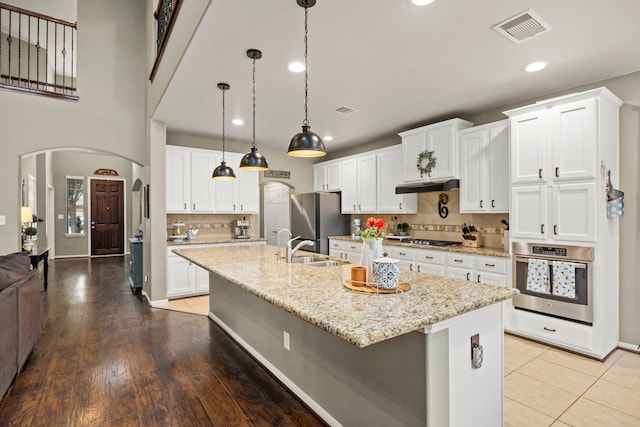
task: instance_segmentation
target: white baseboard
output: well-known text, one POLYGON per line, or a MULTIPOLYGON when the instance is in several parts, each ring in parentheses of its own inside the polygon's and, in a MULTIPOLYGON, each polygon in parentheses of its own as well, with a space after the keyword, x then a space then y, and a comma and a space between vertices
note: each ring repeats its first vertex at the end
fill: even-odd
POLYGON ((208 317, 218 325, 226 332, 242 347, 255 358, 299 398, 326 422, 331 426, 339 427, 343 426, 314 400, 292 381, 272 364, 256 350, 238 335, 213 313, 209 312, 208 317))
POLYGON ((620 342, 618 343, 618 347, 625 349, 632 350, 630 351, 640 352, 640 345, 626 343, 620 342))

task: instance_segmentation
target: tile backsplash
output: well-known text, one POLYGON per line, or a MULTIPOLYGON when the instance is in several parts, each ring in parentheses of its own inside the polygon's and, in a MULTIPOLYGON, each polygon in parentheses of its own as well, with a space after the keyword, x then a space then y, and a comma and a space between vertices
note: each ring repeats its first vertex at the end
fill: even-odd
POLYGON ((182 219, 185 225, 181 231, 186 233, 187 229, 193 228, 198 229, 198 237, 223 238, 228 238, 232 236, 233 228, 233 221, 239 219, 247 219, 250 223, 249 234, 253 236, 259 236, 259 231, 257 222, 258 215, 216 214, 167 214, 167 233, 175 232, 175 228, 173 225, 178 218, 182 219))
POLYGON ((367 218, 372 216, 384 218, 388 222, 395 217, 397 223, 409 223, 409 236, 417 238, 424 238, 440 240, 463 241, 461 227, 462 223, 474 224, 484 239, 484 247, 503 248, 503 234, 506 227, 500 222, 503 218, 509 222, 509 214, 474 214, 460 213, 459 191, 444 192, 448 197, 448 202, 445 206, 448 210, 447 218, 441 218, 438 212, 438 203, 441 192, 423 193, 418 193, 418 214, 388 215, 380 214, 370 215, 364 214, 352 215, 352 219, 359 218, 365 224, 367 218))

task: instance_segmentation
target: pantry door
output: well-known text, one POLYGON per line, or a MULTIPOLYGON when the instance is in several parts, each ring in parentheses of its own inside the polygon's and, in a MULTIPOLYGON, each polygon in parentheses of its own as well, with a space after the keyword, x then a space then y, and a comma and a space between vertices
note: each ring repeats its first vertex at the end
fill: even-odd
POLYGON ((124 185, 123 181, 117 180, 103 180, 91 179, 91 255, 113 255, 124 254, 124 185))

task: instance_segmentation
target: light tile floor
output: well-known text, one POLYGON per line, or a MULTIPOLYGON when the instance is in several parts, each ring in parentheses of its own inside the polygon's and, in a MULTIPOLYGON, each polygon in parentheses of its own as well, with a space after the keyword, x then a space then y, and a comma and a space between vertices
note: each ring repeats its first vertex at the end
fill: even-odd
MULTIPOLYGON (((600 362, 505 333, 505 422, 504 427, 601 427, 640 427, 640 354, 619 350, 615 351, 605 362, 600 362)), ((203 315, 208 315, 209 295, 169 301, 163 308, 203 315)))

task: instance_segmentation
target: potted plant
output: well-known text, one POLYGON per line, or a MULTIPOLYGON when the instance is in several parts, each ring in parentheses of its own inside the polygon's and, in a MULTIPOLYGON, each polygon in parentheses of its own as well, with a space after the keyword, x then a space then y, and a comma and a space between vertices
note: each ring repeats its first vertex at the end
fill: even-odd
POLYGON ((31 226, 24 228, 24 233, 26 241, 32 243, 36 241, 37 239, 37 232, 38 232, 37 228, 31 226))

